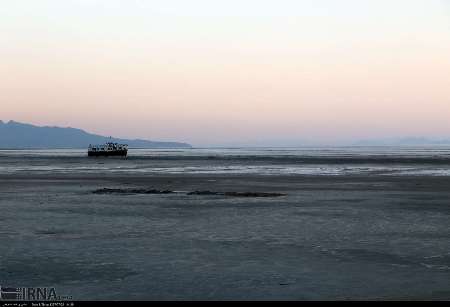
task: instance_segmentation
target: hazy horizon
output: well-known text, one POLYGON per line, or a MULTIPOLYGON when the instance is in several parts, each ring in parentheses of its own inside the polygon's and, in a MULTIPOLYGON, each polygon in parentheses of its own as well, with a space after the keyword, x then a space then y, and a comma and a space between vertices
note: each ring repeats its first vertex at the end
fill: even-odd
POLYGON ((364 139, 386 139, 407 137, 450 138, 450 2, 442 0, 418 1, 330 1, 216 1, 196 0, 187 2, 179 0, 153 1, 94 0, 62 1, 51 0, 33 1, 3 1, 0 11, 2 38, 0 42, 0 67, 6 76, 0 85, 2 95, 1 120, 11 120, 45 126, 75 127, 94 133, 119 137, 188 142, 197 147, 220 146, 295 146, 297 142, 332 145, 364 139))

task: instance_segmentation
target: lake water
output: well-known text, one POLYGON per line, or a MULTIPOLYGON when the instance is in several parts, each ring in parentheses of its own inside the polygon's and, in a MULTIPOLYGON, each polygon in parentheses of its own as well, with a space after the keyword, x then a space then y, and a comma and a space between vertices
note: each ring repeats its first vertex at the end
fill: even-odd
POLYGON ((430 147, 364 147, 278 148, 205 148, 183 149, 130 149, 128 158, 87 158, 86 150, 74 149, 17 150, 0 150, 0 173, 18 173, 30 171, 40 173, 67 173, 100 173, 104 172, 137 173, 160 173, 217 174, 305 175, 371 175, 402 176, 407 175, 450 176, 450 147, 438 146, 430 147))
POLYGON ((450 147, 343 147, 339 148, 286 148, 147 150, 130 149, 128 158, 88 158, 85 150, 40 150, 0 151, 0 284, 13 287, 54 286, 58 294, 72 296, 76 300, 168 300, 243 300, 354 299, 449 300, 450 260, 450 147), (96 193, 103 189, 174 191, 174 193, 96 193), (279 197, 244 197, 213 192, 281 193, 279 197), (212 194, 190 193, 209 190, 212 194))

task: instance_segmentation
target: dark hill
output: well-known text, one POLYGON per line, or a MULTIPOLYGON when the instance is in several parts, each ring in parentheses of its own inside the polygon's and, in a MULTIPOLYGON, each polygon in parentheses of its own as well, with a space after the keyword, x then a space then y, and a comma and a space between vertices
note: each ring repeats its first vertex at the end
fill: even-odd
POLYGON ((0 120, 0 148, 5 149, 32 149, 55 148, 87 148, 89 144, 101 144, 109 141, 125 143, 134 148, 191 148, 190 144, 177 142, 165 142, 136 139, 131 140, 129 139, 111 138, 86 132, 80 129, 73 128, 51 127, 45 126, 43 127, 12 121, 5 123, 0 120))

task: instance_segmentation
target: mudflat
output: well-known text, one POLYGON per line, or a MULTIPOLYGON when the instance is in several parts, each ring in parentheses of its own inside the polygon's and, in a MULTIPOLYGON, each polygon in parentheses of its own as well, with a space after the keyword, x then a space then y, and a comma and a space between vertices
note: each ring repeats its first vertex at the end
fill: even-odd
MULTIPOLYGON (((127 172, 95 172, 78 169, 77 172, 25 171, 0 174, 0 285, 15 287, 54 287, 59 295, 70 295, 76 300, 140 300, 184 300, 191 299, 212 300, 259 299, 263 300, 320 299, 450 299, 450 176, 410 176, 351 174, 337 176, 289 174, 222 174, 182 173, 174 174, 127 172)), ((230 162, 210 161, 210 164, 230 162)))

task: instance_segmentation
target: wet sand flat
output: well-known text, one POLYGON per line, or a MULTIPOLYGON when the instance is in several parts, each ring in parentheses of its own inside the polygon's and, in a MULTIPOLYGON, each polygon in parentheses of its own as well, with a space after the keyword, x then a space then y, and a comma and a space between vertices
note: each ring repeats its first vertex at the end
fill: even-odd
POLYGON ((212 300, 255 299, 450 299, 450 176, 383 176, 355 175, 330 176, 234 174, 159 174, 83 172, 22 171, 0 174, 0 285, 20 287, 55 287, 60 295, 71 295, 75 299, 175 300, 198 299, 212 300), (98 189, 152 189, 174 193, 92 193, 98 189), (283 194, 276 197, 253 197, 245 192, 283 194), (213 194, 189 193, 194 191, 233 192, 213 194))

